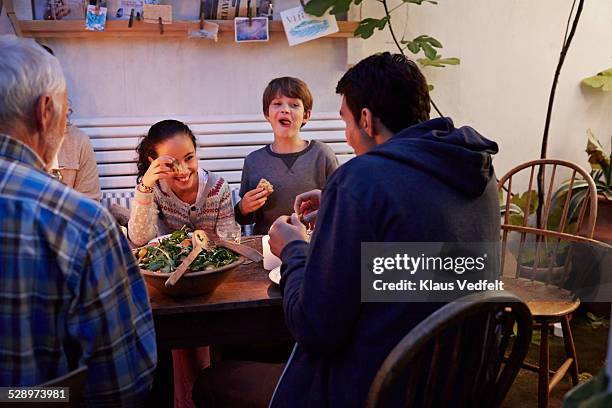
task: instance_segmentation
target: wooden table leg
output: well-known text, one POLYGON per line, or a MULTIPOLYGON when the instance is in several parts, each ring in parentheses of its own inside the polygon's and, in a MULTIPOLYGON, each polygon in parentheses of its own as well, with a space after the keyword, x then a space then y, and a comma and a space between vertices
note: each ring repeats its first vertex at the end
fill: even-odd
POLYGON ((172 355, 171 351, 158 351, 158 361, 156 369, 154 373, 154 377, 152 389, 147 400, 146 406, 153 406, 163 408, 172 408, 174 405, 174 389, 173 372, 172 355))

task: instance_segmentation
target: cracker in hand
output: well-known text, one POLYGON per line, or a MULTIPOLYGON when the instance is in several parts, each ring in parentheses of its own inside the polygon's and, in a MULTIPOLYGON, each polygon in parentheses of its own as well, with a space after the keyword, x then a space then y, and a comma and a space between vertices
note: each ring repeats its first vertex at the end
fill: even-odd
POLYGON ((274 190, 273 186, 270 182, 263 178, 258 182, 257 188, 264 188, 265 192, 266 190, 266 195, 269 196, 274 190))

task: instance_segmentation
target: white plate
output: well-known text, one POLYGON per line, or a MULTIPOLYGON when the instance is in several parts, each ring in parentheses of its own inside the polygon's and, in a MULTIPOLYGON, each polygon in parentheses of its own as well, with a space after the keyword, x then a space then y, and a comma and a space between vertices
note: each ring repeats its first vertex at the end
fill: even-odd
POLYGON ((280 284, 281 275, 280 271, 281 267, 279 266, 270 271, 269 274, 269 279, 273 282, 277 284, 280 284))

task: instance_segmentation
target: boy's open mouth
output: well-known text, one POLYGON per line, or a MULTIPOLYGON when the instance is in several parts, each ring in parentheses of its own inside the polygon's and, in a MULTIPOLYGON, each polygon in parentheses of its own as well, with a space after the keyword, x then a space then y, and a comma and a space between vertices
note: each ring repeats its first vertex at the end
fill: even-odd
POLYGON ((290 126, 292 122, 292 121, 288 119, 281 119, 280 118, 279 123, 284 126, 290 126))

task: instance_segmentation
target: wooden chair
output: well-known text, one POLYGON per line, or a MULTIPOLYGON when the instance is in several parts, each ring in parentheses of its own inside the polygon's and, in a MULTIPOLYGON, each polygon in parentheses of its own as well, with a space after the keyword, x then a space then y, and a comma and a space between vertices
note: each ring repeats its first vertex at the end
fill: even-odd
POLYGON ((33 402, 26 404, 20 403, 16 403, 8 406, 15 407, 33 407, 48 408, 63 407, 80 407, 82 402, 82 396, 86 381, 88 372, 88 368, 86 366, 82 366, 60 377, 58 377, 40 385, 40 387, 69 387, 69 402, 33 402))
POLYGON ((576 164, 560 160, 543 159, 531 161, 518 166, 511 170, 499 180, 498 186, 502 199, 502 260, 505 288, 513 292, 526 302, 535 320, 535 327, 540 327, 541 337, 539 365, 525 363, 524 367, 539 373, 538 390, 538 407, 547 407, 550 392, 569 370, 574 386, 578 383, 578 364, 570 324, 571 313, 579 306, 580 300, 562 288, 569 274, 571 257, 567 252, 569 243, 588 242, 593 234, 597 212, 597 194, 595 185, 589 174, 576 164), (556 372, 549 370, 549 330, 556 322, 560 322, 562 327, 567 359, 556 372), (512 225, 512 196, 520 191, 516 186, 528 179, 526 199, 523 205, 524 215, 519 225, 512 225), (537 202, 541 202, 541 216, 538 224, 537 216, 530 214, 529 208, 537 206, 537 202), (537 174, 542 171, 542 199, 538 201, 537 186, 537 174), (563 182, 567 193, 559 194, 557 190, 563 182), (532 264, 530 268, 522 267, 527 259, 532 264), (577 185, 582 188, 575 192, 577 185), (563 258, 558 265, 559 257, 563 258))
POLYGON ((381 366, 370 388, 365 406, 369 408, 393 406, 438 407, 499 407, 515 378, 528 350, 532 332, 532 319, 527 306, 514 295, 495 292, 483 292, 470 295, 442 307, 410 331, 390 353, 381 366), (512 350, 502 369, 503 359, 516 323, 516 336, 513 342, 512 350))
POLYGON ((82 366, 64 375, 49 381, 42 385, 44 387, 69 387, 69 398, 70 400, 69 405, 64 405, 62 406, 79 407, 81 403, 83 391, 86 383, 88 372, 87 366, 82 366))

